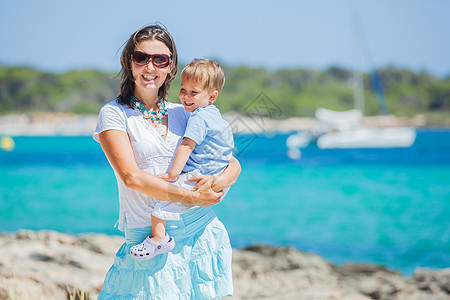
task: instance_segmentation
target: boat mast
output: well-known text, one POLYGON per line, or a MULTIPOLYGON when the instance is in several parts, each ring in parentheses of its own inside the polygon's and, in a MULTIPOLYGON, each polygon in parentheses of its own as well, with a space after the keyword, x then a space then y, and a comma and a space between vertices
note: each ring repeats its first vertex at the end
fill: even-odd
POLYGON ((357 0, 353 0, 353 13, 351 25, 352 25, 354 47, 354 56, 353 79, 354 108, 360 111, 363 116, 365 108, 364 102, 364 85, 362 75, 362 69, 363 59, 362 55, 361 42, 359 32, 359 28, 360 24, 358 16, 358 11, 357 0))

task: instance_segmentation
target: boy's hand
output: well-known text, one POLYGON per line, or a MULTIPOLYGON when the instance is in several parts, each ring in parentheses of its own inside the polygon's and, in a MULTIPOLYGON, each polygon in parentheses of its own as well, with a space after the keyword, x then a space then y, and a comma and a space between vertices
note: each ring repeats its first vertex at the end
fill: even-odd
POLYGON ((170 174, 166 173, 161 173, 156 176, 167 181, 172 182, 176 181, 178 177, 179 176, 171 176, 170 174))

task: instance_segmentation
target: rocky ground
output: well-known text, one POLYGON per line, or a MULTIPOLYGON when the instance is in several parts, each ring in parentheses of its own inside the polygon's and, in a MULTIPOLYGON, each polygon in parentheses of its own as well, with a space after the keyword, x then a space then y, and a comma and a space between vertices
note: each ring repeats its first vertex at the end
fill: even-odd
MULTIPOLYGON (((407 277, 375 265, 346 264, 342 266, 337 266, 316 255, 302 252, 289 248, 274 248, 263 246, 255 246, 240 250, 235 250, 233 254, 233 268, 235 291, 234 299, 378 299, 406 299, 410 300, 421 299, 425 300, 450 299, 450 268, 437 271, 417 269, 412 277, 407 277)), ((50 231, 21 231, 14 234, 0 234, 0 300, 29 299, 96 299, 101 288, 104 275, 112 263, 116 251, 123 242, 123 237, 97 234, 73 236, 50 231)))

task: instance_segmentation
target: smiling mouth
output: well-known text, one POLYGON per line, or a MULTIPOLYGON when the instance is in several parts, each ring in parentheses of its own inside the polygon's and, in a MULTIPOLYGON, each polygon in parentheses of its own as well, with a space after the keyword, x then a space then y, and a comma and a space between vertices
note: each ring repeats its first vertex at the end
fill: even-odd
POLYGON ((155 80, 156 78, 156 76, 152 75, 142 75, 142 78, 147 81, 155 80))

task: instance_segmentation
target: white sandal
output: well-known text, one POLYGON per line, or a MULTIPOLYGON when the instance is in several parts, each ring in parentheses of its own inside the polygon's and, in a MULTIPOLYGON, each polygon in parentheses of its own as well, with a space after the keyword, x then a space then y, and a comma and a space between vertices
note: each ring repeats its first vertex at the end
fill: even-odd
POLYGON ((130 252, 131 256, 135 259, 140 260, 146 260, 152 258, 156 255, 166 253, 170 251, 174 248, 175 244, 174 239, 166 233, 164 240, 159 244, 155 242, 148 237, 141 243, 137 245, 131 247, 130 252))

